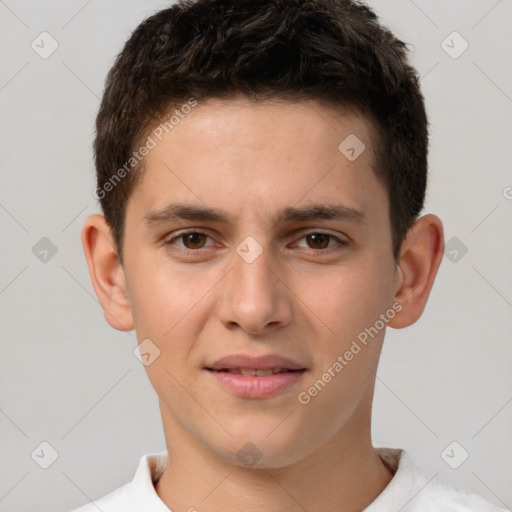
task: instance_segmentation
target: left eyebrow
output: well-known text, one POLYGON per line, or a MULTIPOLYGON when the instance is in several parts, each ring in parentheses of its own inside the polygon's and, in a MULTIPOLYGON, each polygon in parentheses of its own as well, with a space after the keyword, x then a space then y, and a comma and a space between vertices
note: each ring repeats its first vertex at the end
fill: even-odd
POLYGON ((315 204, 299 208, 293 207, 285 208, 282 213, 278 216, 278 222, 303 221, 319 220, 323 219, 332 220, 348 220, 366 223, 368 222, 368 218, 362 211, 342 205, 335 205, 315 204))
MULTIPOLYGON (((233 223, 234 217, 228 213, 222 210, 205 206, 182 203, 171 203, 160 210, 154 211, 150 211, 144 215, 144 222, 147 227, 164 223, 169 223, 177 220, 204 221, 223 223, 228 225, 233 223)), ((278 214, 274 223, 314 221, 317 220, 344 220, 355 221, 359 223, 368 223, 368 218, 362 211, 339 204, 330 205, 322 204, 314 204, 301 207, 288 207, 278 214)))

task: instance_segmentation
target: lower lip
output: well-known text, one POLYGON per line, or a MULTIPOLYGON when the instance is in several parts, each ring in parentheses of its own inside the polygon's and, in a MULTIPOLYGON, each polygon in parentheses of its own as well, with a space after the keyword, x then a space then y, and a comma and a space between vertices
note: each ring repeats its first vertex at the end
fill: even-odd
POLYGON ((264 398, 273 396, 298 383, 305 371, 305 370, 280 373, 264 376, 247 376, 226 372, 207 370, 225 389, 238 396, 244 398, 264 398))

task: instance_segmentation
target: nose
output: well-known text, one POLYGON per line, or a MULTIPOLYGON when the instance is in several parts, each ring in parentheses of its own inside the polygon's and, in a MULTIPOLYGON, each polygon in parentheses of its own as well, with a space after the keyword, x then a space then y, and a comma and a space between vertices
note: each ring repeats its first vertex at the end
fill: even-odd
POLYGON ((221 295, 218 313, 220 319, 226 327, 232 329, 237 326, 252 335, 261 335, 290 323, 292 316, 292 293, 283 280, 284 276, 280 275, 279 264, 268 249, 264 249, 255 259, 247 258, 242 251, 234 253, 230 270, 223 281, 219 291, 221 295))

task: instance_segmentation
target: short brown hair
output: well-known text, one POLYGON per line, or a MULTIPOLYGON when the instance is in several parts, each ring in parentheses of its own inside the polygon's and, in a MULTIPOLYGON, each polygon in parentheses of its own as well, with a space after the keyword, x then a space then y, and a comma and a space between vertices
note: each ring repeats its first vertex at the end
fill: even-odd
POLYGON ((146 19, 134 31, 110 70, 97 119, 94 147, 98 187, 95 192, 107 221, 111 227, 121 262, 126 204, 140 174, 141 164, 133 155, 150 129, 174 106, 212 98, 231 98, 242 95, 257 101, 272 98, 290 100, 315 99, 334 107, 343 105, 354 107, 370 120, 378 135, 374 142, 377 172, 388 192, 394 256, 396 260, 404 237, 423 207, 427 177, 428 125, 417 73, 407 62, 406 45, 380 24, 376 15, 369 7, 356 0, 184 0, 146 19))

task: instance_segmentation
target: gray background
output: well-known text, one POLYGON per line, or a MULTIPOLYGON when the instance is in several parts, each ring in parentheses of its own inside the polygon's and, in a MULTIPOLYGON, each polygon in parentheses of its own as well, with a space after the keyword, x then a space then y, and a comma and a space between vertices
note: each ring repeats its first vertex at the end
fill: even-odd
MULTIPOLYGON (((83 219, 100 208, 92 195, 94 180, 91 147, 94 121, 105 76, 126 38, 141 20, 166 3, 151 1, 72 1, 0 0, 0 136, 2 142, 0 196, 1 261, 0 270, 1 346, 0 369, 0 511, 65 511, 98 497, 131 480, 141 454, 165 449, 156 399, 141 364, 134 356, 135 334, 116 332, 106 324, 91 286, 79 238, 83 219), (33 40, 41 46, 42 31, 48 31, 60 46, 47 60, 30 47, 33 40), (57 247, 56 255, 40 253, 45 236, 57 247), (51 461, 51 449, 39 444, 46 440, 59 454, 48 470, 39 466, 51 461)), ((390 0, 369 2, 389 27, 412 46, 411 59, 421 75, 431 123, 431 178, 426 212, 436 212, 444 221, 449 253, 444 259, 426 311, 418 323, 402 331, 388 330, 376 384, 373 431, 374 445, 406 448, 419 467, 453 484, 472 490, 503 507, 512 507, 512 385, 510 332, 512 327, 511 232, 512 194, 512 107, 511 36, 512 2, 508 0, 452 1, 390 0), (450 467, 461 462, 465 449, 470 456, 457 470, 450 467), (460 56, 464 43, 454 30, 470 45, 460 56)))

